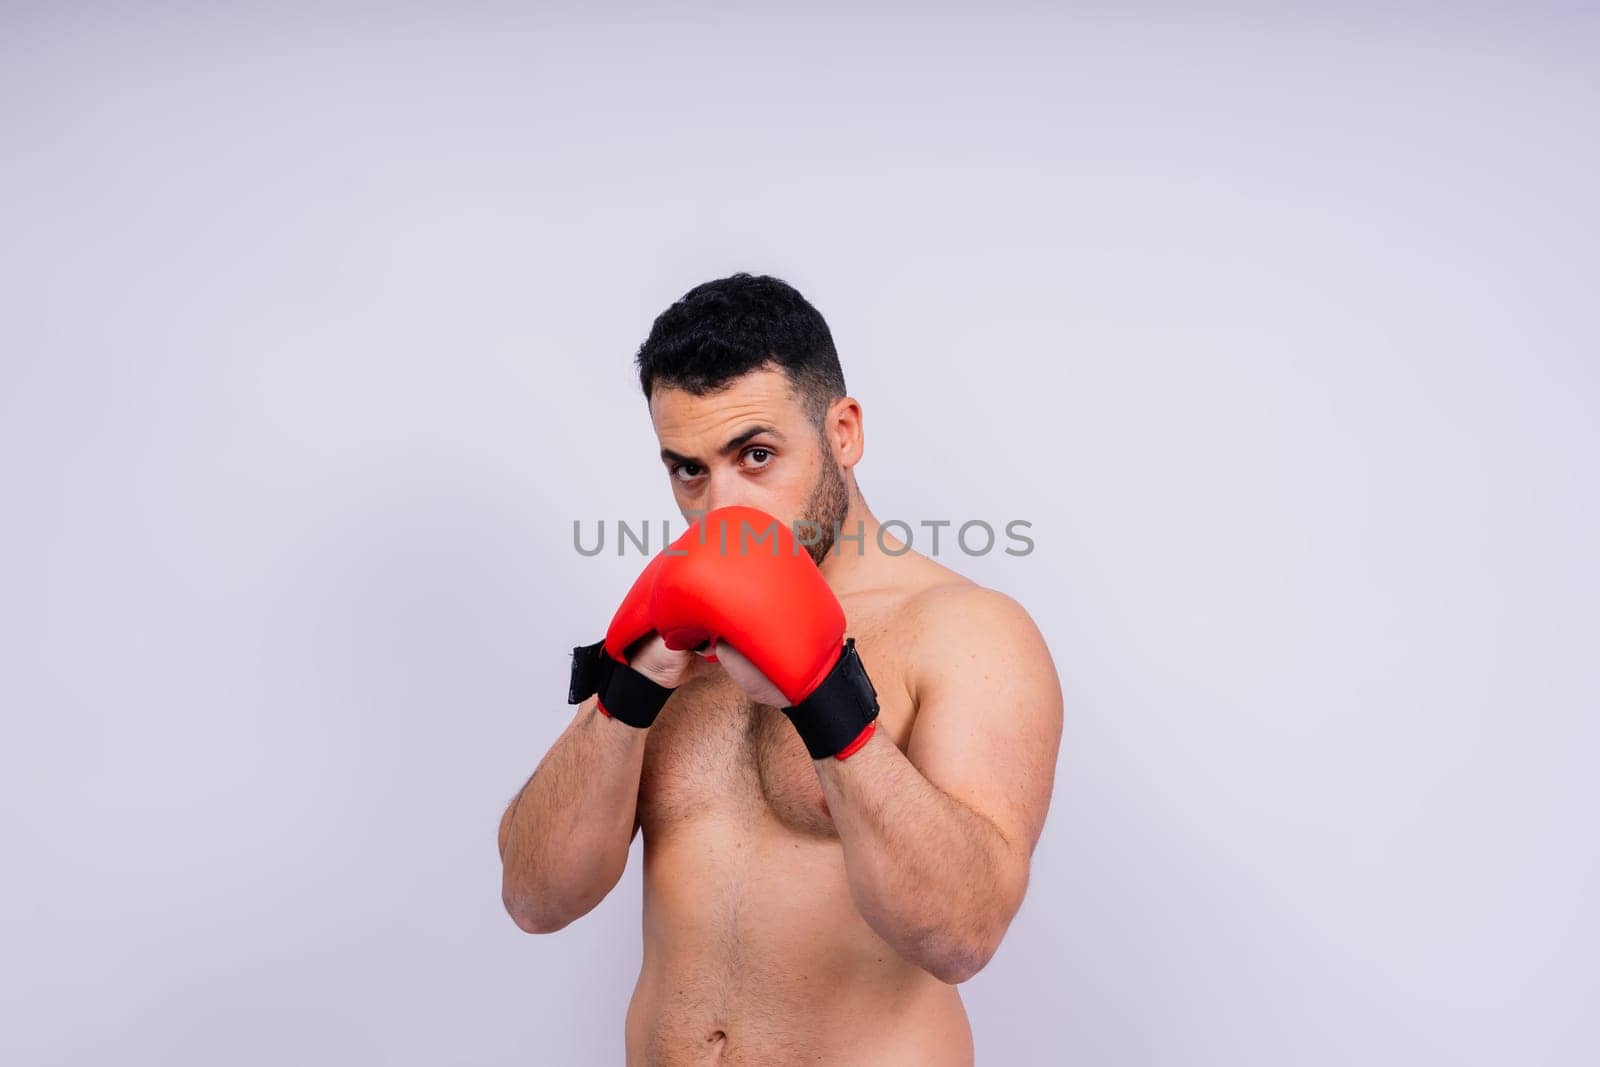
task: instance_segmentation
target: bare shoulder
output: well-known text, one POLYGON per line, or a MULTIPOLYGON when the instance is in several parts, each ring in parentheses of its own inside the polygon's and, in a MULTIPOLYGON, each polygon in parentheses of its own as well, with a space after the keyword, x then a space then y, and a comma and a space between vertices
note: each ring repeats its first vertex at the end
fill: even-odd
POLYGON ((990 819, 1023 856, 1031 852, 1039 837, 1050 800, 1063 723, 1062 692, 1052 656, 1032 617, 1015 599, 1001 592, 968 581, 933 585, 910 598, 905 606, 909 645, 907 679, 915 705, 906 756, 933 784, 990 819))
POLYGON ((977 623, 1007 625, 1027 624, 1033 626, 1031 618, 1021 604, 1005 593, 986 587, 959 575, 954 575, 949 579, 930 584, 909 597, 904 606, 907 622, 933 630, 977 623))
POLYGON ((1054 682, 1054 667, 1043 637, 1028 611, 1009 595, 960 577, 929 585, 906 600, 901 621, 911 638, 910 673, 912 681, 936 679, 954 669, 987 675, 996 672, 1047 673, 1054 682))

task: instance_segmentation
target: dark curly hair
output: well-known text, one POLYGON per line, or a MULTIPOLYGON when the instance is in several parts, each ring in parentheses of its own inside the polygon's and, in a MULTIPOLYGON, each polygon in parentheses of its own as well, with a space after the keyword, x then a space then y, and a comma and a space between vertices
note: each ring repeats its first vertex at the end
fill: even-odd
POLYGON ((831 401, 845 394, 845 382, 831 334, 822 316, 796 289, 776 277, 738 273, 696 286, 657 317, 636 358, 640 383, 647 400, 658 383, 700 395, 716 392, 746 373, 769 366, 781 369, 813 418, 820 422, 831 401))

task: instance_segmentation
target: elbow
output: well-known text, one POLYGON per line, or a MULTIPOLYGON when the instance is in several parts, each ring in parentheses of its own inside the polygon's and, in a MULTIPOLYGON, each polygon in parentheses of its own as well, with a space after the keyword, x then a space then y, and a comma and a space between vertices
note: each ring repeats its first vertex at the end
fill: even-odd
POLYGON ((520 930, 530 934, 547 934, 557 932, 571 923, 578 915, 551 906, 547 903, 521 895, 515 895, 503 891, 502 900, 507 912, 520 930))
POLYGON ((979 958, 971 957, 957 957, 942 963, 930 969, 930 973, 947 985, 955 986, 964 983, 979 973, 987 961, 979 958))
POLYGON ((555 887, 525 876, 514 876, 509 866, 502 879, 502 903, 507 913, 521 931, 531 934, 546 934, 556 932, 564 928, 589 909, 578 905, 555 887))
POLYGON ((897 916, 885 909, 863 906, 858 897, 858 907, 869 925, 894 947, 902 957, 948 985, 958 985, 971 979, 987 966, 999 947, 1015 909, 1010 907, 985 908, 987 914, 947 915, 940 918, 897 916))
POLYGON ((924 926, 914 931, 905 931, 890 941, 902 957, 946 984, 954 986, 970 980, 988 964, 997 950, 1004 931, 1003 926, 986 929, 973 926, 965 930, 924 926))
POLYGON ((923 962, 923 968, 942 982, 952 986, 964 983, 976 975, 988 964, 998 946, 998 937, 992 941, 984 940, 948 948, 944 951, 932 955, 923 962))
POLYGON ((948 926, 941 932, 924 931, 923 936, 917 939, 919 964, 940 981, 953 986, 970 980, 987 966, 997 951, 1017 909, 1009 899, 982 917, 972 916, 967 921, 948 926))
POLYGON ((1020 904, 1025 881, 1018 881, 1014 890, 997 899, 992 908, 985 909, 985 914, 969 916, 966 922, 958 922, 937 933, 926 929, 913 941, 918 947, 915 957, 920 966, 942 982, 954 986, 970 980, 987 966, 997 951, 1020 904))
POLYGON ((547 934, 557 932, 593 910, 608 893, 616 879, 583 883, 566 881, 556 884, 537 878, 513 878, 508 875, 502 882, 502 900, 504 907, 519 929, 531 934, 547 934))
POLYGON ((924 942, 930 950, 924 954, 923 968, 947 985, 959 985, 977 975, 992 959, 1021 905, 1028 881, 1028 867, 1024 864, 1005 873, 996 895, 979 916, 974 915, 961 933, 952 932, 946 936, 928 938, 924 942))
POLYGON ((561 930, 596 907, 620 877, 620 870, 601 878, 568 872, 552 878, 553 865, 528 862, 526 857, 518 855, 504 863, 501 888, 502 905, 519 929, 529 934, 549 934, 561 930))

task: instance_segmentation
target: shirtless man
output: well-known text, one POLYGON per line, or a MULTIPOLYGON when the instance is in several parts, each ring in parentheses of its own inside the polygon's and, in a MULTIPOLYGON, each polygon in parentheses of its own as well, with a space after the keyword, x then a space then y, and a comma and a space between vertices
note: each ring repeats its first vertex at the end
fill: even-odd
MULTIPOLYGON (((521 930, 555 932, 594 908, 623 875, 633 834, 643 832, 644 960, 625 1023, 628 1064, 956 1065, 973 1063, 972 1034, 957 987, 987 964, 1021 903, 1052 790, 1062 719, 1061 692, 1048 649, 1024 609, 881 533, 853 477, 865 445, 861 405, 848 396, 828 326, 802 295, 775 278, 736 275, 696 287, 659 317, 638 355, 640 377, 674 496, 687 517, 741 504, 822 535, 807 548, 840 607, 876 697, 876 721, 853 751, 813 758, 781 691, 728 642, 695 651, 674 650, 655 632, 630 645, 616 669, 643 677, 665 702, 638 715, 610 714, 590 695, 508 808, 499 828, 504 905, 521 930)), ((783 641, 787 620, 774 616, 761 640, 783 641)))

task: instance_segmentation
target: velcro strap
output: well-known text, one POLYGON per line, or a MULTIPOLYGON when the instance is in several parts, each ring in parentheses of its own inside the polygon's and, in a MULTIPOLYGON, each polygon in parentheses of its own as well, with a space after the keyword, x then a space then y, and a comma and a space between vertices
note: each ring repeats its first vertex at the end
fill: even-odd
POLYGON ((610 665, 615 662, 604 652, 604 640, 591 645, 574 647, 572 655, 573 659, 568 698, 568 704, 578 704, 601 690, 610 677, 610 665))
POLYGON ((611 718, 630 726, 642 729, 650 726, 675 690, 658 684, 626 664, 617 662, 606 652, 602 641, 589 646, 580 646, 573 649, 573 662, 568 698, 569 705, 580 703, 596 693, 600 694, 600 710, 611 718))
POLYGON ((790 718, 813 759, 823 759, 840 753, 858 739, 868 725, 875 721, 879 712, 876 692, 856 652, 854 638, 847 638, 838 662, 812 693, 799 704, 782 709, 790 718))
POLYGON ((661 686, 626 664, 614 664, 608 683, 601 697, 602 709, 613 718, 628 725, 642 729, 650 726, 675 690, 661 686))

